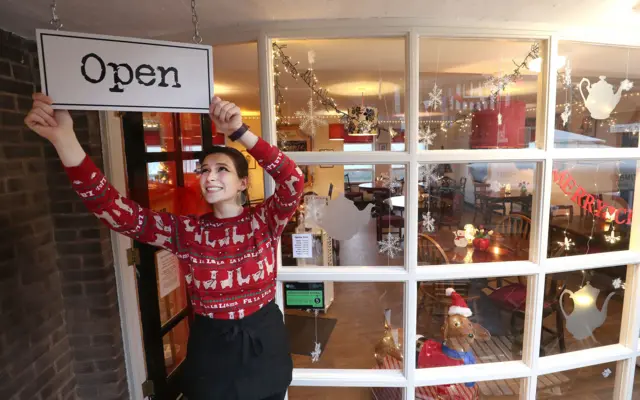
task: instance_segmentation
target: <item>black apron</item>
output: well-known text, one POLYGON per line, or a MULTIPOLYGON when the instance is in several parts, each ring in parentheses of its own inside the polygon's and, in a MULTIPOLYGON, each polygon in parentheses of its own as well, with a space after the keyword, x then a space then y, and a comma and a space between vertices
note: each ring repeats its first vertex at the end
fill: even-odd
POLYGON ((239 320, 219 320, 197 315, 191 327, 183 377, 183 392, 188 400, 260 400, 285 391, 291 383, 293 366, 290 350, 288 334, 283 321, 283 314, 274 302, 270 302, 257 312, 239 320))

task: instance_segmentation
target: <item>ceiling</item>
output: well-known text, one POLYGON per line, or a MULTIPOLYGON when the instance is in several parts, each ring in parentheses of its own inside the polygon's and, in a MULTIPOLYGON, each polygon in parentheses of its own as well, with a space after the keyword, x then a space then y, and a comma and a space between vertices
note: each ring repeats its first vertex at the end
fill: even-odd
MULTIPOLYGON (((598 26, 602 29, 640 26, 640 12, 629 12, 638 0, 401 0, 393 4, 386 0, 197 0, 200 28, 205 43, 214 44, 243 37, 242 33, 273 27, 279 29, 316 27, 321 32, 330 32, 326 24, 349 25, 349 21, 368 20, 372 23, 354 22, 362 26, 388 25, 400 18, 405 25, 414 21, 421 26, 481 27, 499 29, 566 30, 598 26)), ((388 118, 403 111, 405 76, 405 44, 403 38, 373 39, 296 40, 278 41, 287 45, 286 52, 306 70, 309 49, 316 53, 314 68, 322 85, 344 93, 335 95, 340 107, 360 103, 363 91, 368 104, 372 103, 388 118), (378 96, 379 81, 389 89, 383 96, 378 96)), ((66 30, 92 33, 183 41, 190 41, 193 33, 189 0, 57 0, 57 12, 66 30)), ((478 85, 491 75, 511 73, 514 61, 521 62, 534 41, 439 39, 433 38, 420 41, 421 101, 436 83, 447 90, 456 90, 456 85, 478 85)), ((257 47, 255 43, 214 47, 214 78, 223 96, 238 103, 244 110, 259 110, 257 47)), ((630 64, 629 77, 636 77, 636 87, 640 86, 640 49, 635 49, 629 55, 626 48, 600 47, 595 57, 594 46, 562 42, 558 52, 571 58, 576 82, 584 76, 624 76, 630 64)), ((33 38, 36 28, 48 28, 51 16, 49 0, 0 0, 0 28, 33 38)), ((284 76, 283 84, 287 86, 285 113, 289 115, 304 108, 309 96, 309 88, 284 76)), ((525 70, 525 81, 517 87, 527 103, 535 103, 536 74, 525 70)))

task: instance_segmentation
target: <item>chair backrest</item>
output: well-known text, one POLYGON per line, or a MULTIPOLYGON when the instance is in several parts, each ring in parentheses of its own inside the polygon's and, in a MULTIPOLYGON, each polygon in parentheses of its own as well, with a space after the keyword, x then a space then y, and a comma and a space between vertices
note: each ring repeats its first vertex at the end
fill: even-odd
POLYGON ((444 187, 448 187, 455 186, 455 181, 453 178, 446 176, 445 176, 440 179, 440 186, 444 187))
POLYGON ((499 221, 496 226, 496 231, 506 236, 506 235, 513 236, 528 240, 530 238, 531 228, 531 219, 521 214, 512 213, 506 216, 499 221))
POLYGON ((344 191, 347 192, 351 191, 351 187, 350 178, 348 174, 344 174, 344 191))
POLYGON ((448 257, 443 249, 437 241, 432 237, 425 233, 419 234, 418 247, 418 265, 433 265, 450 264, 448 257))
POLYGON ((464 193, 466 185, 467 179, 466 177, 461 177, 460 180, 460 190, 464 193))

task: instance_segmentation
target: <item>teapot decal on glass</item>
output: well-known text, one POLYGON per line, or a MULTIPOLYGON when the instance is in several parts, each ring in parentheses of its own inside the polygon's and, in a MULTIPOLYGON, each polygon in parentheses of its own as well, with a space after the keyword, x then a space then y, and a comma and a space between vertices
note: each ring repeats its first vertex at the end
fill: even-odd
POLYGON ((587 284, 575 293, 570 290, 566 289, 561 293, 559 303, 561 311, 566 320, 566 329, 578 340, 582 340, 592 336, 595 329, 603 325, 607 315, 608 302, 615 293, 614 291, 608 295, 605 300, 601 310, 597 310, 596 303, 600 290, 592 286, 588 281, 587 284), (563 296, 568 293, 574 304, 573 312, 569 315, 565 312, 563 305, 563 296))
POLYGON ((592 84, 588 78, 582 78, 578 86, 586 108, 589 110, 592 118, 599 120, 607 119, 618 104, 621 98, 622 91, 629 91, 634 84, 627 79, 622 81, 616 93, 612 85, 606 81, 606 76, 600 76, 598 82, 592 84), (583 82, 587 82, 586 88, 588 95, 585 97, 582 87, 583 82))
POLYGON ((314 200, 314 197, 320 199, 322 196, 305 196, 305 204, 307 204, 305 221, 309 226, 318 227, 326 231, 328 235, 337 240, 349 240, 359 232, 361 228, 369 222, 371 218, 371 210, 374 204, 368 204, 363 210, 359 210, 353 201, 346 198, 343 193, 339 193, 336 198, 332 200, 328 200, 324 197, 319 201, 314 200))

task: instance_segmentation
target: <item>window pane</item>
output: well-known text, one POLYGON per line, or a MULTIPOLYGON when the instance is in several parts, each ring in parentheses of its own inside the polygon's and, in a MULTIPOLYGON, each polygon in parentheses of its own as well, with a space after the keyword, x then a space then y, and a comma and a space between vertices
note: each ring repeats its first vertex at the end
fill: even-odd
POLYGON ((404 167, 391 174, 391 165, 372 165, 368 171, 356 170, 348 170, 350 166, 336 165, 300 166, 305 175, 305 192, 299 208, 287 225, 282 236, 282 261, 284 266, 332 265, 337 266, 402 266, 404 260, 405 210, 404 182, 391 176, 404 176, 404 167), (305 246, 305 251, 299 246, 305 246))
MULTIPOLYGON (((292 69, 282 64, 282 55, 276 50, 273 58, 276 86, 281 94, 277 124, 279 148, 290 151, 300 151, 299 139, 307 139, 316 147, 315 141, 324 142, 331 141, 334 151, 349 151, 348 146, 362 145, 357 151, 400 151, 390 145, 404 142, 405 46, 405 38, 377 38, 372 39, 294 40, 279 40, 275 41, 292 63, 302 76, 310 66, 309 60, 313 60, 313 69, 318 87, 327 90, 327 97, 333 98, 338 109, 323 106, 318 96, 311 96, 309 87, 302 78, 294 79, 291 74, 292 69), (347 115, 347 123, 340 119, 347 115)), ((276 90, 276 105, 279 97, 276 90)))
POLYGON ((625 293, 624 284, 626 277, 626 266, 613 267, 549 274, 545 286, 545 299, 543 311, 543 326, 541 342, 541 355, 551 355, 619 343, 623 302, 625 293))
MULTIPOLYGON (((556 399, 581 400, 585 399, 602 400, 614 400, 615 376, 618 368, 622 368, 621 364, 613 363, 602 364, 571 370, 557 372, 552 374, 542 375, 538 377, 537 389, 538 393, 537 398, 544 399, 556 399)), ((635 382, 638 382, 638 375, 636 374, 635 382)), ((637 398, 635 392, 632 398, 637 398)))
POLYGON ((173 115, 169 113, 143 112, 144 141, 147 153, 168 152, 176 151, 174 140, 175 134, 174 130, 175 130, 173 115))
MULTIPOLYGON (((250 126, 250 130, 258 136, 262 136, 260 120, 260 102, 257 48, 257 43, 243 43, 245 44, 223 45, 214 46, 214 69, 216 78, 215 89, 216 94, 226 100, 233 102, 240 107, 244 122, 250 126)), ((227 141, 226 145, 242 151, 249 161, 249 197, 252 204, 261 203, 264 199, 264 180, 263 169, 251 158, 242 145, 236 142, 227 141)), ((214 144, 223 144, 223 142, 213 126, 214 144)))
POLYGON ((177 181, 177 173, 174 160, 165 162, 155 162, 147 163, 148 184, 150 208, 156 211, 162 211, 176 213, 178 207, 176 195, 177 181))
POLYGON ((403 399, 404 389, 400 388, 375 388, 353 387, 290 387, 288 393, 288 398, 291 400, 366 400, 378 399, 399 400, 403 399))
POLYGON ((449 400, 460 399, 495 399, 499 398, 510 399, 518 399, 521 381, 520 379, 509 379, 505 380, 476 382, 463 383, 448 385, 428 386, 416 388, 415 398, 420 400, 445 399, 449 400))
POLYGON ((487 363, 509 361, 522 359, 523 333, 522 325, 525 315, 527 287, 526 277, 504 277, 500 278, 481 278, 441 281, 418 282, 417 327, 418 343, 417 368, 428 368, 463 365, 462 359, 465 354, 472 355, 476 363, 487 363))
POLYGON ((640 49, 621 46, 609 46, 560 41, 558 53, 565 66, 559 70, 556 95, 555 130, 554 146, 559 147, 638 147, 638 133, 640 133, 640 115, 636 112, 640 104, 640 88, 637 84, 639 76, 637 72, 640 64, 640 49), (636 80, 636 85, 629 87, 628 82, 636 80))
POLYGON ((455 263, 470 263, 529 260, 532 200, 536 190, 536 184, 534 180, 536 163, 530 162, 512 162, 506 163, 434 164, 421 165, 419 171, 419 226, 418 255, 419 265, 437 265, 455 263))
POLYGON ((553 181, 552 185, 548 251, 548 257, 558 257, 582 254, 590 254, 629 249, 629 243, 637 162, 632 159, 622 161, 558 161, 553 163, 553 181))
POLYGON ((529 68, 520 68, 521 77, 499 92, 490 81, 514 74, 517 64, 523 63, 534 45, 541 46, 541 42, 522 40, 472 40, 421 38, 420 43, 420 101, 419 118, 421 133, 429 144, 428 149, 457 149, 520 148, 535 147, 536 119, 535 106, 537 102, 539 82, 543 75, 529 62, 529 68), (491 92, 498 94, 493 99, 491 92))
POLYGON ((189 325, 187 319, 184 319, 179 323, 168 333, 163 338, 163 345, 165 366, 167 374, 171 374, 180 364, 185 359, 187 351, 187 345, 189 333, 189 325))
POLYGON ((402 283, 368 282, 349 283, 325 281, 312 283, 304 282, 283 282, 285 305, 285 324, 289 333, 294 365, 297 368, 371 369, 380 368, 375 352, 380 353, 380 361, 388 354, 396 359, 401 352, 403 333, 403 305, 404 287, 402 283), (320 343, 321 352, 317 362, 313 362, 312 353, 316 348, 315 343, 320 343), (385 310, 392 326, 389 332, 385 331, 385 310), (390 338, 394 340, 395 346, 388 346, 390 338), (312 310, 319 310, 317 317, 312 310), (361 301, 365 297, 372 301, 361 301))
POLYGON ((183 151, 202 151, 202 139, 201 118, 201 114, 189 113, 178 114, 180 125, 181 143, 183 151))

